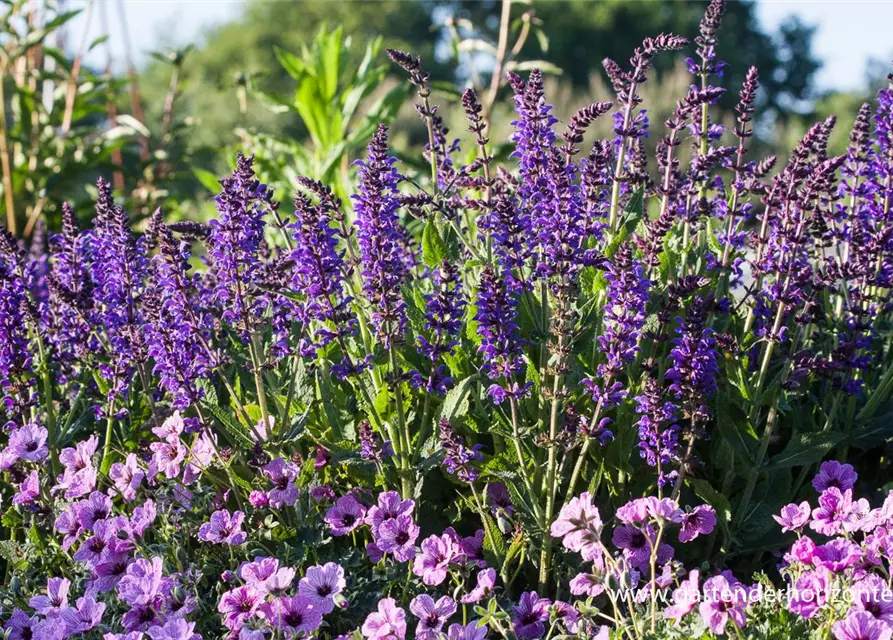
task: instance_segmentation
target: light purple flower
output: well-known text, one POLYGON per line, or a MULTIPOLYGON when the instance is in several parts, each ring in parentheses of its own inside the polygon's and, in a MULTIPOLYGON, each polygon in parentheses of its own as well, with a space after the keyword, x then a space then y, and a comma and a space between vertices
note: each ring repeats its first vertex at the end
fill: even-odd
POLYGON ((416 556, 413 567, 413 573, 422 578, 423 583, 429 586, 435 586, 441 584, 446 578, 449 564, 453 561, 460 552, 457 544, 451 536, 445 534, 441 536, 431 535, 421 543, 421 554, 416 556))
POLYGON ((47 616, 56 613, 60 609, 68 606, 68 596, 71 583, 68 579, 62 578, 54 577, 47 580, 47 595, 41 595, 33 596, 28 603, 35 612, 43 616, 47 616))
POLYGON ((407 628, 405 611, 397 606, 394 598, 384 598, 378 602, 377 612, 370 613, 365 620, 361 629, 362 635, 369 640, 401 640, 405 638, 407 628))
POLYGON ((318 610, 324 615, 330 613, 335 607, 335 597, 342 593, 346 586, 344 569, 338 563, 330 562, 322 566, 312 566, 308 568, 304 577, 298 583, 298 594, 304 597, 318 610))
POLYGON ((97 626, 100 622, 106 606, 104 603, 97 603, 92 597, 86 596, 77 600, 77 606, 73 608, 69 607, 62 609, 60 613, 61 618, 65 625, 67 633, 71 635, 87 632, 97 626))
POLYGON ((686 544, 701 535, 709 535, 714 529, 717 523, 716 511, 710 505, 699 505, 690 512, 683 515, 681 522, 681 527, 678 537, 679 541, 686 544))
POLYGON ((54 525, 55 530, 63 535, 62 549, 67 552, 74 543, 75 543, 82 533, 83 529, 73 511, 69 510, 61 513, 56 519, 54 525))
POLYGON ((469 563, 480 568, 486 567, 487 563, 484 557, 484 543, 485 533, 482 529, 478 529, 474 535, 461 538, 459 545, 465 563, 469 563))
POLYGON ((164 475, 168 478, 174 478, 178 476, 180 472, 180 465, 185 460, 188 450, 178 438, 166 440, 150 444, 150 449, 153 453, 149 466, 148 474, 151 479, 160 473, 164 475))
POLYGON ((155 625, 148 628, 147 633, 151 640, 201 640, 201 635, 194 633, 195 622, 189 622, 182 618, 174 618, 169 620, 162 626, 155 625))
POLYGON ((893 631, 890 626, 874 617, 869 613, 862 611, 851 611, 845 619, 834 624, 832 630, 836 640, 890 640, 893 631))
POLYGON ((264 475, 272 482, 273 488, 267 493, 270 505, 274 508, 294 505, 298 498, 298 489, 295 483, 299 470, 295 464, 284 460, 280 457, 275 459, 265 466, 263 470, 264 475))
POLYGON ((17 491, 12 500, 12 505, 27 505, 35 502, 39 498, 40 492, 39 476, 37 470, 32 470, 25 479, 19 486, 17 491))
POLYGON ((375 543, 377 547, 381 552, 393 554, 395 559, 400 562, 405 562, 414 558, 416 554, 415 543, 419 535, 420 530, 413 520, 411 515, 404 513, 394 518, 386 520, 377 527, 377 537, 375 543))
POLYGON ((131 563, 126 572, 119 582, 117 589, 119 597, 130 605, 146 605, 152 602, 160 591, 162 576, 162 559, 156 556, 149 560, 141 558, 131 563))
POLYGON ((822 463, 819 472, 813 480, 812 484, 816 491, 821 494, 829 488, 833 487, 843 492, 854 487, 858 477, 852 465, 848 464, 844 464, 833 460, 822 463))
POLYGON ((108 496, 97 491, 93 491, 87 499, 74 503, 71 507, 75 514, 81 526, 86 530, 92 530, 96 522, 104 520, 109 517, 112 511, 112 502, 108 496))
POLYGON ((336 503, 328 510, 324 519, 328 524, 334 536, 343 536, 353 531, 363 524, 363 521, 366 514, 365 508, 351 495, 347 495, 338 499, 336 503))
POLYGON ((638 525, 647 521, 650 514, 650 502, 648 498, 640 498, 633 500, 618 508, 615 515, 617 519, 626 524, 633 525, 638 525))
POLYGON ((823 545, 816 547, 814 555, 814 562, 816 566, 825 568, 834 573, 838 573, 854 565, 859 562, 862 556, 861 548, 857 545, 844 538, 836 538, 823 545))
POLYGON ((853 604, 852 611, 864 611, 893 627, 893 592, 887 585, 886 581, 878 575, 872 573, 856 583, 850 590, 851 598, 853 604))
POLYGON ((782 508, 780 515, 773 515, 773 517, 782 527, 782 532, 795 531, 803 528, 809 521, 812 511, 808 501, 804 501, 799 504, 789 504, 782 508))
POLYGON ((419 619, 415 635, 418 640, 435 640, 448 620, 457 610, 456 602, 450 596, 443 596, 435 602, 433 598, 425 593, 413 598, 408 609, 419 619))
POLYGON ((223 615, 223 623, 229 629, 235 631, 242 627, 245 622, 256 615, 264 600, 264 593, 250 586, 241 586, 227 592, 222 595, 218 605, 218 612, 223 615))
POLYGON ((594 553, 600 552, 600 535, 603 524, 597 508, 593 503, 591 495, 587 492, 575 498, 563 506, 557 518, 550 527, 550 532, 553 537, 562 538, 562 545, 569 550, 577 552, 584 552, 584 558, 591 560, 594 553))
POLYGON ((130 502, 134 500, 136 496, 136 492, 145 477, 145 472, 139 467, 137 455, 132 453, 127 456, 125 463, 114 463, 111 467, 109 473, 109 478, 113 481, 115 488, 125 501, 130 502))
POLYGON ((294 596, 284 596, 277 599, 270 605, 266 607, 264 615, 271 621, 274 627, 289 634, 309 634, 319 628, 322 622, 323 613, 315 608, 310 600, 300 595, 294 596))
POLYGON ((747 597, 746 591, 742 585, 736 581, 731 583, 725 575, 717 575, 705 581, 703 589, 703 599, 699 605, 699 612, 704 622, 714 634, 720 635, 724 633, 726 626, 730 620, 740 628, 744 627, 746 620, 745 610, 747 597))
POLYGON ((554 620, 561 621, 567 631, 572 634, 577 634, 579 630, 580 612, 572 605, 563 601, 556 600, 552 606, 554 620))
POLYGON ((33 462, 37 462, 47 457, 48 453, 47 441, 48 433, 47 429, 34 423, 28 423, 11 432, 9 436, 7 451, 13 454, 16 458, 33 462))
POLYGON ((459 624, 454 624, 450 625, 447 635, 447 640, 486 640, 488 628, 486 625, 479 626, 477 621, 473 621, 464 626, 459 624))
POLYGON ((491 568, 487 568, 478 572, 476 579, 476 584, 475 588, 460 599, 463 604, 477 603, 486 598, 492 593, 496 583, 496 574, 495 570, 491 568))
POLYGON ((247 534, 240 529, 245 516, 240 510, 231 514, 226 510, 218 510, 213 513, 209 522, 203 523, 199 529, 199 539, 208 542, 236 546, 242 544, 247 538, 247 534))
POLYGON ((681 582, 679 587, 674 590, 672 596, 673 604, 664 611, 664 617, 674 620, 677 624, 687 615, 694 610, 700 600, 700 594, 699 581, 700 575, 698 570, 692 570, 687 578, 681 582))
POLYGON ((527 640, 542 637, 545 633, 545 622, 549 620, 551 601, 545 598, 541 598, 536 592, 523 592, 518 604, 512 608, 512 624, 515 633, 520 640, 527 640))
POLYGON ((279 562, 276 558, 270 557, 263 557, 250 562, 246 562, 241 565, 238 570, 238 576, 249 586, 264 593, 268 592, 266 582, 278 572, 280 568, 279 562))
POLYGON ((378 528, 385 522, 389 520, 394 519, 401 515, 411 515, 414 509, 415 503, 412 499, 403 500, 398 492, 394 491, 387 491, 379 494, 377 498, 376 504, 369 508, 365 518, 366 523, 370 526, 374 537, 378 537, 378 528))

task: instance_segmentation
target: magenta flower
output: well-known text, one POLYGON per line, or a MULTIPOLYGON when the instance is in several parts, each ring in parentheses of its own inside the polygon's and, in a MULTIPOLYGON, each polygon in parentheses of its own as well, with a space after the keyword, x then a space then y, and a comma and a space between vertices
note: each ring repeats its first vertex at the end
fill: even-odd
POLYGON ((119 597, 131 606, 151 604, 160 591, 162 576, 162 558, 155 556, 151 560, 139 559, 128 566, 125 574, 118 583, 117 589, 119 597))
POLYGON ((545 598, 541 598, 536 592, 523 592, 517 605, 512 608, 512 623, 515 633, 520 640, 539 638, 545 634, 545 623, 549 618, 550 614, 549 609, 551 605, 551 601, 545 598))
POLYGON ((344 569, 338 563, 330 562, 322 566, 312 566, 308 568, 304 577, 298 583, 298 594, 308 600, 316 610, 320 611, 324 615, 330 613, 335 607, 335 597, 342 593, 346 586, 344 569))
POLYGON ((890 640, 893 631, 890 626, 874 617, 867 612, 851 610, 845 619, 834 624, 832 631, 836 640, 890 640))
POLYGON ((36 502, 40 494, 39 476, 37 470, 32 470, 21 484, 19 485, 18 490, 13 497, 12 502, 13 505, 28 505, 36 502))
POLYGON ((477 603, 486 598, 492 593, 496 583, 496 574, 495 570, 491 568, 487 568, 478 572, 476 579, 476 584, 475 588, 460 599, 463 604, 477 603))
POLYGON ((266 492, 255 490, 250 493, 248 498, 249 502, 254 508, 259 509, 264 508, 269 506, 269 499, 266 492))
POLYGON ((445 534, 441 536, 431 535, 421 543, 421 554, 416 556, 413 567, 413 573, 422 578, 423 583, 429 586, 435 586, 441 584, 446 578, 448 571, 449 564, 456 558, 460 551, 456 542, 451 536, 445 534))
POLYGON ((822 493, 818 500, 819 506, 812 512, 813 519, 809 526, 816 532, 829 536, 833 536, 842 533, 844 524, 850 520, 852 509, 852 493, 849 489, 842 491, 836 487, 830 487, 822 493))
POLYGON ((145 472, 139 467, 136 454, 132 453, 127 456, 125 463, 115 463, 110 467, 109 476, 117 491, 125 501, 130 502, 134 500, 136 496, 136 492, 145 477, 145 472))
POLYGON ((808 501, 804 501, 799 504, 789 504, 782 508, 779 516, 773 515, 773 517, 782 527, 782 532, 795 531, 803 528, 809 521, 812 511, 808 501))
POLYGON ((812 565, 814 562, 814 555, 817 546, 811 538, 807 536, 803 536, 796 541, 791 547, 790 551, 785 555, 787 562, 796 561, 806 565, 812 565))
POLYGON ((8 442, 7 451, 19 459, 33 462, 37 462, 47 457, 48 453, 47 440, 48 430, 34 423, 28 423, 10 433, 8 442))
POLYGON ((351 495, 347 495, 338 499, 336 503, 327 512, 324 519, 328 524, 334 536, 343 536, 353 531, 362 525, 366 512, 364 507, 351 495))
POLYGON ((419 535, 420 529, 415 523, 411 515, 404 513, 383 522, 377 527, 377 537, 375 543, 377 547, 381 552, 393 554, 395 559, 400 562, 406 562, 414 558, 416 554, 415 543, 419 535))
POLYGON ((736 581, 732 582, 724 575, 717 575, 705 581, 703 589, 703 599, 699 605, 699 612, 704 622, 714 634, 720 635, 724 633, 726 626, 730 620, 740 628, 744 627, 746 620, 745 609, 747 601, 747 594, 745 588, 736 581))
POLYGON ((277 599, 270 605, 266 606, 264 614, 267 619, 271 621, 274 627, 289 634, 288 638, 293 634, 303 634, 307 635, 319 628, 322 622, 323 613, 315 608, 310 600, 300 595, 294 596, 284 596, 277 599))
POLYGON ((280 457, 275 459, 264 467, 263 472, 274 486, 267 494, 270 505, 274 508, 294 505, 298 498, 298 489, 295 483, 299 470, 295 464, 284 460, 280 457))
POLYGON ((256 615, 264 600, 264 594, 253 587, 247 586, 241 586, 223 594, 218 604, 218 611, 223 617, 223 624, 229 629, 236 632, 245 622, 256 615))
POLYGON ((206 542, 236 546, 242 544, 247 538, 247 534, 240 529, 245 516, 240 510, 231 514, 226 510, 218 510, 213 513, 209 522, 204 523, 200 526, 198 535, 199 539, 206 542))
POLYGON ((716 511, 710 505, 700 505, 682 516, 681 527, 678 537, 679 541, 686 544, 701 535, 708 535, 712 533, 717 523, 716 511))
POLYGON ((823 567, 834 573, 838 573, 856 564, 861 560, 862 554, 861 548, 857 545, 844 538, 836 538, 823 545, 817 547, 814 554, 814 562, 817 567, 823 567))
POLYGON ((818 570, 803 573, 794 584, 788 607, 791 611, 806 619, 810 619, 825 606, 830 594, 831 578, 828 572, 822 568, 818 570))
POLYGON ((413 599, 410 604, 409 609, 419 620, 416 630, 415 637, 419 640, 437 640, 444 625, 457 609, 456 603, 450 596, 443 596, 435 602, 433 598, 426 594, 421 594, 413 599))
POLYGON ((844 464, 833 460, 822 463, 819 472, 812 481, 813 486, 818 493, 823 493, 830 487, 837 488, 841 493, 854 487, 858 477, 852 465, 848 464, 844 464))
POLYGON ((47 580, 47 595, 40 595, 34 596, 30 599, 29 604, 34 611, 43 616, 51 615, 68 606, 68 596, 71 583, 68 579, 54 577, 47 580))
POLYGON ((73 635, 86 632, 97 626, 100 622, 106 606, 104 603, 97 603, 92 597, 86 596, 77 600, 76 607, 67 607, 61 610, 60 614, 61 618, 65 625, 66 631, 69 635, 73 635))
POLYGON ((368 640, 404 640, 407 630, 405 611, 397 606, 394 598, 385 598, 379 601, 377 611, 368 615, 361 628, 362 635, 368 640))
POLYGON ((454 624, 450 625, 447 635, 447 640, 486 640, 488 629, 486 625, 478 626, 478 621, 473 621, 464 626, 459 624, 454 624))
POLYGON ((672 596, 673 604, 664 611, 665 617, 673 620, 678 624, 683 618, 694 610, 700 600, 699 575, 699 570, 693 570, 689 573, 689 577, 681 582, 679 587, 674 590, 672 596))

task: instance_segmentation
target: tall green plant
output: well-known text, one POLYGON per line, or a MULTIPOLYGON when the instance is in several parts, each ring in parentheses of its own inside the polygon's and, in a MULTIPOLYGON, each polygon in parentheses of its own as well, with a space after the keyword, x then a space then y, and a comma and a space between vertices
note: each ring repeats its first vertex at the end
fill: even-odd
POLYGON ((407 94, 406 86, 400 85, 387 89, 383 85, 388 68, 377 61, 382 39, 378 38, 367 44, 359 65, 355 64, 354 43, 350 37, 345 37, 341 27, 329 31, 323 26, 311 43, 296 54, 277 48, 276 56, 281 65, 295 81, 295 92, 289 96, 264 91, 249 79, 248 91, 260 98, 275 112, 292 114, 300 120, 309 137, 309 141, 278 139, 270 135, 241 129, 237 132, 245 149, 255 153, 257 162, 271 178, 272 183, 288 192, 294 189, 295 179, 301 175, 313 175, 332 185, 338 195, 345 196, 349 190, 349 160, 370 138, 378 123, 392 121, 407 94))

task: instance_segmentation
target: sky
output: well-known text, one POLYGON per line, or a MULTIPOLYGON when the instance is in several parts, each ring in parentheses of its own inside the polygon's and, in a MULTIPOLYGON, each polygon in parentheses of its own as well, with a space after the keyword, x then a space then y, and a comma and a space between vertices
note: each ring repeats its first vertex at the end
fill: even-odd
MULTIPOLYGON (((893 23, 893 0, 759 0, 758 16, 767 29, 772 30, 788 15, 797 14, 805 23, 818 25, 814 50, 824 64, 816 82, 820 90, 847 90, 863 88, 867 61, 872 58, 889 61, 893 58, 893 40, 890 36, 890 27, 893 23)), ((136 64, 144 63, 148 58, 148 52, 169 45, 181 45, 196 41, 207 27, 234 19, 240 14, 242 0, 98 0, 94 5, 88 42, 102 34, 101 20, 103 11, 113 34, 111 45, 118 71, 123 68, 123 42, 119 36, 119 5, 124 3, 136 64)), ((70 47, 76 47, 85 22, 83 12, 73 25, 70 47)), ((66 8, 85 8, 87 0, 66 0, 66 8)), ((104 66, 106 53, 94 52, 91 62, 104 66)))

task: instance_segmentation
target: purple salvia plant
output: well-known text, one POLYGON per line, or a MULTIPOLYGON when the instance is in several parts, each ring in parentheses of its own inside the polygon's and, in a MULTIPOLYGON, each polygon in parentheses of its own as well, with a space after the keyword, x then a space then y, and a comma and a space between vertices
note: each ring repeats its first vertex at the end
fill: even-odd
POLYGON ((408 273, 404 233, 399 225, 397 190, 399 177, 394 166, 396 160, 388 156, 387 127, 380 125, 369 146, 367 159, 360 162, 358 192, 352 196, 356 213, 357 238, 360 250, 364 290, 372 308, 371 319, 377 338, 384 347, 388 348, 403 337, 406 323, 405 307, 401 287, 408 273))

